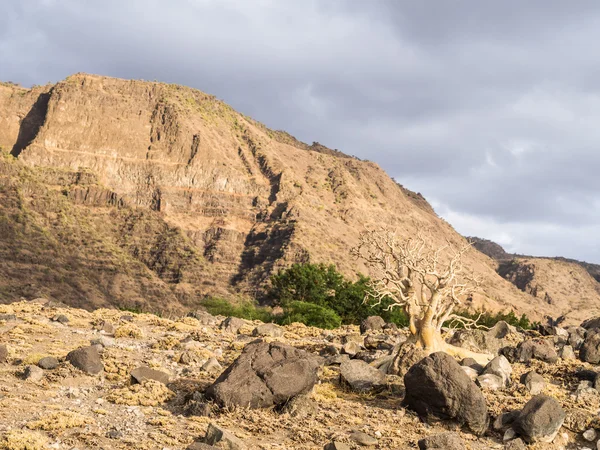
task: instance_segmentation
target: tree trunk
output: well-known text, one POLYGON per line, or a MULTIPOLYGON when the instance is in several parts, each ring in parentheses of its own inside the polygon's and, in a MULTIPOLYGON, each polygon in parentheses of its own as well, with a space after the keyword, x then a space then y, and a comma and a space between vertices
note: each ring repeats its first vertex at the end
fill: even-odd
POLYGON ((471 357, 480 364, 485 365, 494 357, 492 355, 485 353, 479 353, 451 345, 445 342, 440 333, 436 328, 430 324, 421 324, 421 326, 417 327, 417 332, 415 336, 417 346, 424 349, 428 355, 435 352, 442 351, 456 357, 463 358, 471 357))

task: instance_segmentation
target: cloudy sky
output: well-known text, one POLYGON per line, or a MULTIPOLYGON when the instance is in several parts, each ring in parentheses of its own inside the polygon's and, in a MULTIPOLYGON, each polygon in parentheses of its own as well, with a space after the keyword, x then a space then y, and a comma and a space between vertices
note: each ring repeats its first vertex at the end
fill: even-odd
POLYGON ((318 141, 330 147, 379 163, 400 183, 423 194, 460 233, 494 239, 510 251, 539 255, 561 255, 600 263, 600 58, 597 47, 600 37, 600 1, 524 1, 330 0, 89 0, 1 0, 0 5, 0 79, 28 85, 60 80, 76 71, 185 84, 208 92, 273 128, 284 129, 307 142, 318 141))

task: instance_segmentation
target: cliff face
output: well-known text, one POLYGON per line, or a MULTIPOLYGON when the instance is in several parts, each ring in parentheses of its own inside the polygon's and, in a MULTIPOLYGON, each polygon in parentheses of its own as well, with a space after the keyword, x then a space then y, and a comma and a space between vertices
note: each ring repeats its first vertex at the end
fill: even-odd
MULTIPOLYGON (((364 226, 388 225, 409 236, 419 229, 430 229, 434 240, 441 244, 447 239, 457 244, 465 241, 445 222, 438 218, 424 199, 399 185, 374 163, 354 159, 319 145, 307 146, 283 132, 272 131, 205 93, 179 86, 77 74, 55 85, 28 90, 0 84, 0 145, 19 160, 2 162, 2 172, 13 190, 0 199, 16 196, 12 214, 27 209, 33 222, 44 225, 59 247, 67 235, 60 224, 43 217, 59 203, 73 220, 73 230, 84 217, 91 224, 83 241, 93 241, 118 255, 130 274, 119 273, 132 286, 124 292, 109 295, 97 288, 95 303, 149 302, 153 308, 165 302, 187 306, 201 295, 260 291, 273 271, 294 262, 307 261, 333 263, 348 276, 367 271, 348 254, 364 226), (141 288, 141 277, 155 285, 157 291, 152 296, 141 288)), ((483 293, 475 297, 474 305, 494 309, 514 308, 535 317, 550 312, 551 306, 524 293, 496 274, 494 261, 478 252, 471 252, 467 264, 483 276, 483 293)), ((27 236, 20 247, 0 236, 4 250, 19 256, 26 246, 27 236)), ((81 254, 82 248, 71 246, 83 263, 98 257, 98 249, 81 254)), ((47 281, 38 283, 36 289, 48 295, 49 288, 59 297, 61 290, 47 281)), ((46 269, 33 263, 26 269, 34 274, 46 269)), ((4 286, 12 279, 3 266, 4 286)), ((23 292, 11 285, 11 293, 23 292)), ((111 287, 110 276, 103 283, 111 287)), ((96 287, 100 281, 88 281, 96 287)))

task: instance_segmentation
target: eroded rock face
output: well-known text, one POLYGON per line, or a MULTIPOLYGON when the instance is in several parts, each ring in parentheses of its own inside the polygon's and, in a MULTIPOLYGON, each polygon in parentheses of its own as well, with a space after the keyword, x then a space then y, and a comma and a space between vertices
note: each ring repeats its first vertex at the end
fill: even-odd
POLYGON ((242 353, 218 379, 208 388, 206 395, 222 406, 237 406, 253 408, 263 408, 281 404, 298 395, 308 392, 318 380, 317 374, 320 364, 318 358, 306 352, 281 343, 256 341, 249 344, 245 347, 242 353))
POLYGON ((404 377, 406 392, 405 403, 423 417, 433 416, 444 419, 454 419, 465 425, 476 434, 481 434, 487 429, 488 421, 488 412, 485 399, 477 386, 465 373, 457 362, 449 354, 438 352, 430 355, 411 367, 404 377))

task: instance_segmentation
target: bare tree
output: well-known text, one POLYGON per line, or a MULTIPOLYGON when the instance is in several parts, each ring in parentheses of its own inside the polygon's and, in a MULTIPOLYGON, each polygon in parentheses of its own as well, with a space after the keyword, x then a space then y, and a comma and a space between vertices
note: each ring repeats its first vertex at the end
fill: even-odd
POLYGON ((459 324, 469 327, 475 326, 475 321, 453 314, 454 309, 474 293, 480 282, 473 273, 469 273, 463 265, 463 257, 472 245, 468 243, 459 248, 449 242, 436 249, 419 233, 414 237, 399 239, 394 232, 387 229, 375 231, 365 231, 360 236, 359 245, 351 250, 354 256, 365 261, 371 272, 370 290, 365 300, 379 304, 385 299, 392 299, 391 307, 401 307, 409 319, 409 327, 414 343, 428 353, 443 351, 453 355, 464 357, 472 357, 481 362, 491 359, 490 355, 472 352, 446 343, 441 334, 443 323, 459 324))

